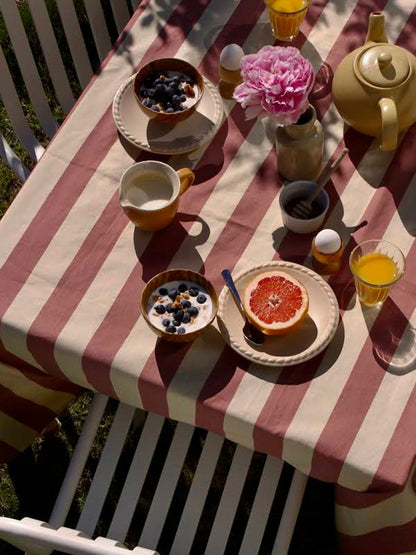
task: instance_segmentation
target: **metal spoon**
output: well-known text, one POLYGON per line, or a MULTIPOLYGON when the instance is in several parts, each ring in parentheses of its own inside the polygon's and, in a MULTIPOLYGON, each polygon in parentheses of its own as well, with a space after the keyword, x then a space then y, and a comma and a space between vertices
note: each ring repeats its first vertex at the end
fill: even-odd
POLYGON ((225 282, 229 289, 240 312, 245 319, 245 323, 242 331, 244 336, 246 340, 256 345, 260 345, 264 343, 265 335, 259 330, 250 323, 245 313, 239 294, 237 290, 230 272, 227 268, 221 272, 225 282))

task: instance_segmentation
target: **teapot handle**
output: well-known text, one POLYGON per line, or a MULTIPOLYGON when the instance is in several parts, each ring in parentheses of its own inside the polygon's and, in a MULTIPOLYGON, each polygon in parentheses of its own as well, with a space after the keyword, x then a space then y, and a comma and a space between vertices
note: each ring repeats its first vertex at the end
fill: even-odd
POLYGON ((397 110, 394 101, 390 98, 381 98, 378 103, 381 111, 382 128, 381 139, 381 151, 391 151, 396 149, 398 136, 398 127, 397 110))

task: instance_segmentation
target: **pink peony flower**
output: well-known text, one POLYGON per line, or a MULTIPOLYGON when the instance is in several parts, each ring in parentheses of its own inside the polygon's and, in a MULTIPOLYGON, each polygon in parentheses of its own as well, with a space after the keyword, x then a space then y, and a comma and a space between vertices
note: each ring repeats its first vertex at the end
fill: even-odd
POLYGON ((298 49, 293 47, 265 46, 258 53, 244 56, 241 62, 241 73, 244 80, 234 91, 234 97, 246 110, 247 119, 258 117, 272 116, 281 126, 295 123, 308 106, 308 96, 314 83, 315 76, 311 63, 300 54, 298 49))

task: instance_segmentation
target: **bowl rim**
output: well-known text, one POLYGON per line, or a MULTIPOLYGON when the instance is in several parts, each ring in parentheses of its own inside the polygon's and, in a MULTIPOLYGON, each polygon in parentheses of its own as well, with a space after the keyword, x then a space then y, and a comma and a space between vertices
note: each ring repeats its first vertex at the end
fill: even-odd
POLYGON ((282 212, 289 218, 297 222, 308 222, 313 223, 324 216, 327 212, 329 208, 330 201, 329 196, 326 190, 322 189, 319 193, 317 199, 320 196, 324 197, 326 202, 326 206, 322 212, 314 218, 310 218, 306 220, 301 218, 297 218, 289 214, 286 210, 283 203, 282 194, 290 189, 292 185, 299 183, 317 183, 310 180, 297 180, 286 185, 282 187, 279 197, 279 205, 282 212))
POLYGON ((203 77, 196 67, 189 62, 180 58, 169 57, 167 58, 156 58, 143 65, 136 73, 133 82, 133 89, 134 95, 140 106, 146 113, 155 117, 162 115, 166 118, 177 116, 180 114, 185 115, 189 113, 189 111, 194 111, 200 102, 204 93, 205 86, 203 77), (173 59, 188 66, 199 76, 199 83, 197 84, 199 92, 198 98, 196 99, 195 103, 191 105, 179 112, 168 113, 166 112, 155 112, 143 104, 142 100, 136 90, 136 84, 139 80, 140 74, 151 64, 156 62, 163 63, 171 62, 173 59))
MULTIPOLYGON (((156 334, 165 338, 166 336, 171 337, 176 337, 176 334, 169 334, 153 325, 148 316, 147 309, 147 303, 144 303, 144 293, 150 289, 149 296, 156 287, 152 289, 150 287, 152 283, 166 274, 172 274, 178 272, 185 272, 188 274, 193 274, 199 277, 204 282, 210 285, 210 291, 206 292, 211 296, 213 309, 210 318, 202 327, 180 336, 181 337, 189 337, 194 334, 198 334, 200 333, 211 325, 217 315, 218 309, 218 294, 213 284, 202 274, 193 270, 182 268, 173 268, 155 274, 146 284, 142 291, 140 299, 140 304, 141 312, 146 322, 149 326, 156 334)), ((165 281, 173 281, 172 277, 171 279, 165 281)), ((186 281, 192 281, 190 280, 184 279, 186 281)))

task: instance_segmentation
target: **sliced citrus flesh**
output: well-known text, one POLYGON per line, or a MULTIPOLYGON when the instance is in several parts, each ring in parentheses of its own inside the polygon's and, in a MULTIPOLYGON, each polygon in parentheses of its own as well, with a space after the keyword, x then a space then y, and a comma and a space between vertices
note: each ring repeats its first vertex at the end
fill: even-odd
POLYGON ((307 290, 301 282, 288 273, 279 271, 273 271, 258 275, 250 282, 245 291, 243 302, 247 317, 253 325, 267 335, 275 335, 288 333, 296 328, 306 316, 308 311, 309 301, 307 290))

